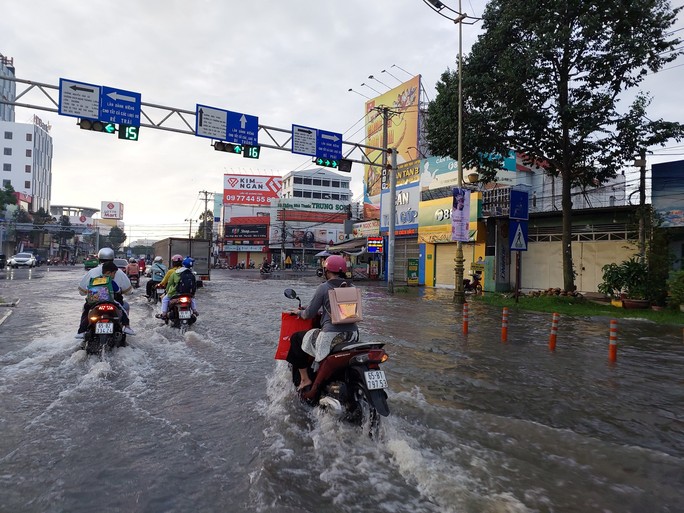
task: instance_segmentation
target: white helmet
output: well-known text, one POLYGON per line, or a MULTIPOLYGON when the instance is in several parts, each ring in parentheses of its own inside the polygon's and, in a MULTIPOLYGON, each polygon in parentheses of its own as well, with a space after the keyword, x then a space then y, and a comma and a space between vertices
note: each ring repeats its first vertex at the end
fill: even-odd
POLYGON ((116 257, 112 248, 104 247, 106 248, 101 248, 98 253, 98 258, 101 262, 104 261, 108 261, 106 260, 112 261, 116 257))
POLYGON ((154 262, 162 262, 163 260, 164 259, 160 256, 156 256, 154 259, 154 262))

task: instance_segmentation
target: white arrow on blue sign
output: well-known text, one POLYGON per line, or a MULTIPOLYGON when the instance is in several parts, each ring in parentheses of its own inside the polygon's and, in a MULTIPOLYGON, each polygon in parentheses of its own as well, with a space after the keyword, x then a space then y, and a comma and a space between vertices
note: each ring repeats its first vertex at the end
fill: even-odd
POLYGON ((196 114, 195 135, 244 145, 258 146, 258 117, 230 111, 199 104, 196 104, 196 114))
POLYGON ((104 85, 101 90, 99 115, 98 120, 110 123, 123 124, 136 126, 140 126, 141 102, 141 94, 134 92, 111 88, 104 85))

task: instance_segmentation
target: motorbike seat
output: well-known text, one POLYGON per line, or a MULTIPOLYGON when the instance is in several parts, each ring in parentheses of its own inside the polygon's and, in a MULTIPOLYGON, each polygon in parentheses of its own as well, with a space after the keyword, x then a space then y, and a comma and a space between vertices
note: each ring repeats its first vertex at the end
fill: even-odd
POLYGON ((382 347, 384 345, 374 342, 362 342, 357 339, 350 341, 346 340, 332 344, 330 353, 337 353, 352 350, 378 348, 382 347))

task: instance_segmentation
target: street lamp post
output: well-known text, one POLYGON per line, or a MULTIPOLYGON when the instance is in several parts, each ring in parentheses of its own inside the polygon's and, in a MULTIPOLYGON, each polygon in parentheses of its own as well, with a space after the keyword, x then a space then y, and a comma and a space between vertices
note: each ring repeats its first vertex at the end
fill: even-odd
MULTIPOLYGON (((427 4, 437 13, 457 24, 459 28, 458 54, 457 69, 458 89, 457 104, 458 102, 457 121, 457 173, 458 187, 462 189, 464 185, 463 178, 462 155, 462 24, 469 18, 467 14, 462 12, 461 0, 459 0, 458 12, 446 6, 440 0, 422 0, 427 4)), ((464 267, 465 258, 463 252, 463 242, 458 239, 455 258, 455 279, 454 302, 462 305, 465 301, 465 293, 463 285, 464 267)), ((469 24, 474 23, 477 19, 473 18, 474 21, 469 24)))

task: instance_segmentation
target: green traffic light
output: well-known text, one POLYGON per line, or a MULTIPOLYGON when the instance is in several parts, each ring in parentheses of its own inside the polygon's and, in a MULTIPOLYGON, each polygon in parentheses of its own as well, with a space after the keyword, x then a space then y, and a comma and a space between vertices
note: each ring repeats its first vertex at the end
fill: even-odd
POLYGON ((241 153, 242 153, 242 146, 236 144, 233 149, 234 153, 238 154, 241 153))

